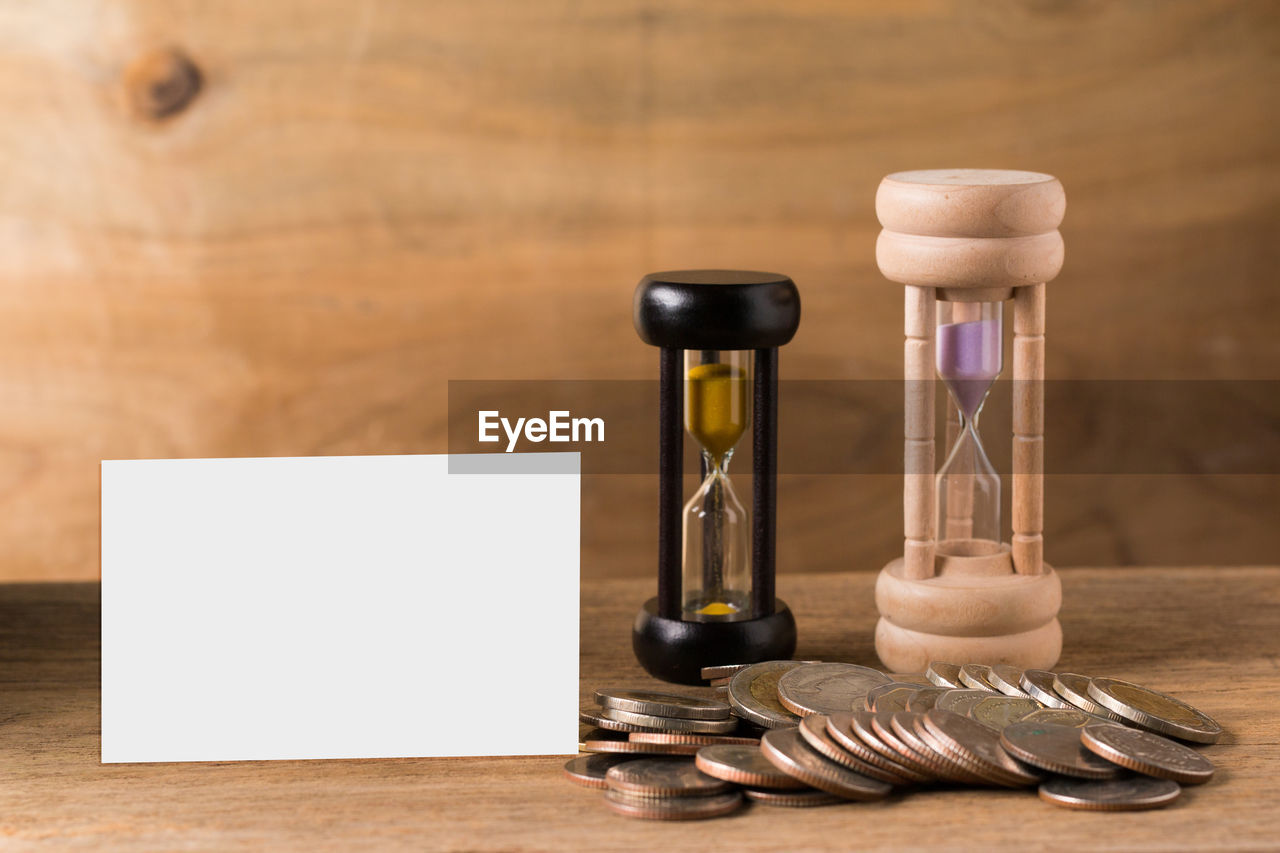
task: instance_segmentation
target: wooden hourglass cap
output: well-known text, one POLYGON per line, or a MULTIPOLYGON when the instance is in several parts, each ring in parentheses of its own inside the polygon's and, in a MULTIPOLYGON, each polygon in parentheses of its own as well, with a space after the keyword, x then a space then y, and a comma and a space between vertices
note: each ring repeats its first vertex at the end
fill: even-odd
POLYGON ((884 229, 877 240, 877 262, 884 277, 905 284, 943 289, 943 298, 1008 298, 1009 289, 1048 282, 1058 275, 1064 260, 1064 245, 1057 228, 1065 213, 1065 194, 1058 179, 1041 173, 992 170, 933 170, 897 173, 884 178, 877 192, 876 210, 884 229), (963 291, 977 291, 968 297, 963 291))
POLYGON ((651 273, 641 280, 635 291, 633 315, 635 328, 642 340, 653 346, 676 349, 737 350, 775 348, 790 342, 798 327, 800 314, 800 298, 795 284, 785 275, 765 272, 726 270, 687 270, 651 273))

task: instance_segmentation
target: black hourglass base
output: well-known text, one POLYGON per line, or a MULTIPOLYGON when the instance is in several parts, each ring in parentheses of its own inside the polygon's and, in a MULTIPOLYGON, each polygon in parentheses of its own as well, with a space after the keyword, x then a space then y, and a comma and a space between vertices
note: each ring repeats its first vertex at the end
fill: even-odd
POLYGON ((794 652, 796 643, 796 624, 792 614, 784 602, 775 599, 775 612, 764 617, 732 622, 702 622, 663 618, 658 614, 656 597, 646 602, 633 624, 633 649, 638 660, 647 672, 662 680, 689 685, 702 684, 701 668, 710 666, 790 659, 794 652))

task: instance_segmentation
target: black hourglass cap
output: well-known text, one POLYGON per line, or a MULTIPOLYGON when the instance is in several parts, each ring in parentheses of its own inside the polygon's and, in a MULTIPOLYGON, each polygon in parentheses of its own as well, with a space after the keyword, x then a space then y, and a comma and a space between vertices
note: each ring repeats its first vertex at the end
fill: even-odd
POLYGON ((725 270, 687 270, 653 273, 645 276, 636 288, 634 299, 634 325, 641 339, 653 346, 678 349, 735 350, 774 348, 789 343, 797 330, 800 312, 799 293, 793 281, 785 275, 765 272, 725 270))

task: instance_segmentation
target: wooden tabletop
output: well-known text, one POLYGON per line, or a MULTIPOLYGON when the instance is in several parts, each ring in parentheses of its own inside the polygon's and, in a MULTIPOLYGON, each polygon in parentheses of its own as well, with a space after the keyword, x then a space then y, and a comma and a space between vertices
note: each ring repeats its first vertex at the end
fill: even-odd
MULTIPOLYGON (((99 590, 96 584, 0 585, 0 847, 6 850, 77 846, 92 850, 359 849, 577 850, 782 849, 978 848, 1017 841, 1029 848, 1185 848, 1274 849, 1280 834, 1280 568, 1190 569, 1077 569, 1063 571, 1065 647, 1059 669, 1133 679, 1173 693, 1212 714, 1227 730, 1221 743, 1204 750, 1220 768, 1211 784, 1188 788, 1173 807, 1148 813, 1089 814, 1056 808, 1027 791, 931 790, 898 794, 885 801, 800 810, 755 806, 732 817, 701 823, 662 823, 626 819, 606 811, 599 793, 570 785, 560 774, 565 757, 110 765, 99 764, 99 590)), ((872 645, 874 574, 783 575, 777 586, 799 617, 799 656, 876 665, 872 645)), ((652 585, 648 581, 618 580, 583 583, 581 696, 602 685, 657 685, 636 666, 629 649, 629 621, 652 585)), ((519 697, 494 697, 510 703, 517 726, 519 697)), ((430 678, 429 658, 416 676, 430 678)))

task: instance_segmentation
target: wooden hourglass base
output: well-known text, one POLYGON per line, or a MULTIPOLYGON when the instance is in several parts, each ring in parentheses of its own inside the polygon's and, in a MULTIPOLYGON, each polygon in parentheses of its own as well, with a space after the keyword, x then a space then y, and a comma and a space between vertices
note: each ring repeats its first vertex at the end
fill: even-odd
POLYGON ((1002 552, 979 561, 940 558, 938 575, 925 579, 905 578, 902 559, 894 560, 881 571, 876 588, 876 602, 881 616, 875 632, 876 652, 888 670, 898 672, 922 672, 932 660, 956 663, 1005 663, 1022 668, 1051 669, 1061 653, 1062 633, 1057 617, 1062 597, 1059 577, 1047 563, 1038 575, 1017 575, 1010 570, 992 573, 1008 550, 1004 545, 1002 552))

